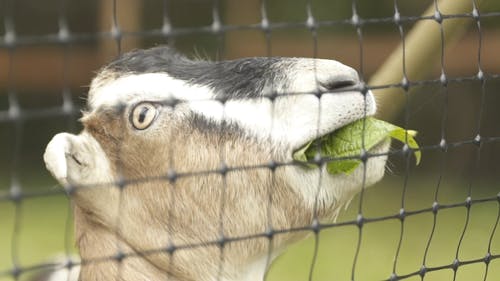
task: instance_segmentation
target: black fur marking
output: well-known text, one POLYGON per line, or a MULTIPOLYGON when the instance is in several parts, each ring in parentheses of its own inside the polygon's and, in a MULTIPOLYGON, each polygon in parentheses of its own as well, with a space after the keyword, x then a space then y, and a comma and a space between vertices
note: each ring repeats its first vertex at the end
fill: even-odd
POLYGON ((265 58, 247 58, 235 60, 215 62, 191 60, 180 54, 171 48, 164 46, 149 49, 133 51, 125 54, 105 67, 105 70, 109 70, 115 72, 120 75, 126 74, 153 73, 166 73, 172 77, 193 84, 208 86, 213 89, 217 99, 223 100, 230 99, 240 99, 261 97, 265 88, 274 89, 273 83, 280 82, 282 87, 286 80, 286 75, 287 65, 292 63, 290 59, 277 57, 265 58))

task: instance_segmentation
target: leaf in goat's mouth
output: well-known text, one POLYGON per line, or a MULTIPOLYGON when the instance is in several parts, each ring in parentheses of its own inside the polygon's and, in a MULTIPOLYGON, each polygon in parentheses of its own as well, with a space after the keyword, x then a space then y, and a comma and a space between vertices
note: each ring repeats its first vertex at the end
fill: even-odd
POLYGON ((354 157, 360 157, 363 149, 370 150, 387 138, 392 138, 407 144, 413 151, 418 166, 421 156, 418 144, 415 139, 417 132, 410 130, 406 130, 402 128, 370 116, 347 125, 333 132, 308 143, 293 153, 293 159, 303 163, 311 167, 316 167, 316 165, 309 164, 314 158, 318 151, 322 157, 341 159, 329 161, 326 165, 327 171, 331 174, 338 174, 340 173, 349 174, 355 170, 363 161, 354 157))

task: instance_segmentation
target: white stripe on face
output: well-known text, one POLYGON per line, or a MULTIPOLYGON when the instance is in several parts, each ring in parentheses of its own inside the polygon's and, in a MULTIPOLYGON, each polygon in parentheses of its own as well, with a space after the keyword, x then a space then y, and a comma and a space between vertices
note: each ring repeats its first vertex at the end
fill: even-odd
POLYGON ((147 73, 145 74, 133 74, 122 76, 117 79, 112 81, 97 89, 91 89, 91 93, 89 97, 88 104, 91 109, 96 109, 103 106, 113 106, 121 104, 128 105, 142 100, 157 101, 171 101, 175 100, 188 101, 210 100, 214 97, 210 88, 205 86, 189 85, 184 81, 173 78, 165 73, 147 73))

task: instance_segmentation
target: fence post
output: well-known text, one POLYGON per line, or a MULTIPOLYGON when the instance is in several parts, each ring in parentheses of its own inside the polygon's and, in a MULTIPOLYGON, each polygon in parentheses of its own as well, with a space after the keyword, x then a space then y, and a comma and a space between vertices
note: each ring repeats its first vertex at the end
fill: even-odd
MULTIPOLYGON (((472 22, 470 17, 465 19, 446 19, 442 21, 442 25, 444 37, 444 43, 441 39, 441 25, 435 20, 430 19, 418 21, 405 38, 404 55, 406 77, 411 81, 416 81, 425 79, 440 60, 441 53, 440 50, 443 43, 445 47, 449 47, 458 41, 465 33, 468 27, 468 21, 472 22)), ((403 42, 397 48, 369 80, 369 86, 376 86, 401 83, 403 76, 403 42)), ((405 95, 403 95, 400 87, 392 87, 373 91, 377 98, 379 109, 377 115, 380 119, 390 120, 394 119, 403 108, 405 101, 405 95)), ((472 0, 440 0, 437 4, 439 10, 443 15, 450 14, 468 14, 472 13, 473 7, 472 0)), ((434 4, 430 4, 432 5, 424 12, 423 16, 434 16, 436 11, 434 4)), ((485 0, 475 0, 478 6, 481 2, 488 2, 485 0)))

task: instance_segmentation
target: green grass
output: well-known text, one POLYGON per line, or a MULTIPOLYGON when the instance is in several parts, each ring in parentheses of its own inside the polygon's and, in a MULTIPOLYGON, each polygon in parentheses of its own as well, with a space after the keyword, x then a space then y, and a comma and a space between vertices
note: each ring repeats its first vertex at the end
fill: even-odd
MULTIPOLYGON (((66 241, 66 233, 72 238, 72 222, 68 220, 69 209, 67 198, 63 195, 59 195, 32 199, 27 199, 17 206, 11 202, 0 202, 0 272, 4 272, 13 268, 14 264, 24 267, 41 263, 54 254, 60 254, 73 249, 73 243, 70 238, 66 241)), ((14 279, 0 277, 1 281, 14 279)))
MULTIPOLYGON (((401 221, 394 219, 365 224, 361 230, 355 225, 340 226, 323 229, 317 237, 312 235, 307 239, 293 246, 282 256, 275 261, 268 276, 269 281, 288 280, 292 281, 309 280, 316 242, 317 244, 317 258, 312 271, 312 280, 351 280, 354 259, 361 233, 359 253, 354 270, 354 280, 380 280, 388 278, 392 272, 401 232, 401 221)), ((32 266, 43 262, 52 255, 73 250, 71 241, 67 241, 65 237, 72 234, 72 222, 67 219, 70 212, 68 201, 65 196, 61 195, 26 199, 17 207, 11 202, 0 201, 0 274, 12 269, 14 264, 24 267, 32 266)), ((437 222, 433 238, 426 257, 426 265, 431 267, 450 264, 454 260, 458 243, 466 222, 466 207, 439 210, 436 218, 437 222)), ((430 212, 407 217, 404 222, 404 230, 399 254, 396 264, 396 273, 403 275, 419 270, 423 263, 425 248, 432 229, 434 216, 430 212)), ((458 254, 460 260, 478 259, 484 257, 487 251, 492 230, 495 225, 499 210, 499 202, 494 201, 471 205, 469 223, 458 254)), ((364 194, 362 208, 365 217, 380 217, 399 213, 403 191, 403 178, 390 176, 374 187, 367 189, 364 194)), ((409 180, 404 203, 408 211, 431 207, 433 201, 436 179, 430 177, 424 180, 409 180)), ((467 192, 467 185, 463 183, 443 180, 438 198, 441 204, 464 202, 467 192)), ((455 280, 483 280, 485 272, 485 263, 476 263, 459 267, 455 280)), ((473 191, 473 199, 494 197, 499 188, 485 182, 475 184, 473 191)), ((450 268, 427 273, 424 280, 453 280, 453 272, 450 268)), ((355 220, 360 200, 359 195, 341 216, 339 222, 355 220)), ((491 262, 487 281, 500 280, 500 258, 491 262)), ((500 254, 500 228, 492 239, 491 248, 492 254, 500 254)), ((15 280, 6 274, 0 277, 0 281, 15 280)), ((421 280, 419 275, 406 280, 421 280)))
MULTIPOLYGON (((281 280, 308 280, 312 273, 312 280, 351 280, 353 265, 359 238, 361 233, 360 248, 354 272, 354 280, 382 280, 390 277, 393 267, 401 232, 401 221, 394 219, 365 224, 360 232, 358 226, 347 226, 335 227, 321 231, 317 238, 313 236, 294 246, 274 263, 268 280, 276 281, 281 280), (317 259, 311 272, 311 265, 313 261, 315 242, 318 243, 317 259)), ((458 244, 466 222, 467 211, 465 207, 440 210, 436 217, 436 227, 426 258, 426 267, 434 267, 451 264, 455 258, 458 244)), ((426 248, 433 226, 434 217, 432 213, 424 213, 418 215, 410 216, 405 219, 401 246, 396 265, 396 274, 403 275, 418 271, 422 266, 426 248)), ((483 258, 487 252, 489 241, 499 213, 499 203, 494 201, 489 203, 473 204, 470 210, 469 222, 458 253, 459 260, 469 260, 483 258)), ((376 186, 366 191, 363 202, 363 214, 367 217, 380 217, 398 213, 401 203, 403 179, 388 178, 376 186)), ((406 197, 406 210, 414 210, 431 207, 433 201, 434 191, 436 183, 431 180, 420 180, 415 182, 409 181, 406 197)), ((442 204, 464 202, 467 187, 462 183, 449 183, 441 186, 439 200, 442 204)), ((483 280, 485 272, 485 263, 460 266, 455 280, 483 280)), ((424 280, 453 280, 453 272, 450 268, 427 273, 424 280)), ((473 192, 476 199, 495 196, 495 188, 488 184, 477 185, 473 192)), ((359 201, 359 196, 341 216, 338 221, 350 221, 356 218, 359 201)), ((500 259, 491 262, 487 280, 500 280, 500 259)), ((491 244, 491 254, 500 254, 500 229, 497 229, 491 244)), ((421 280, 419 275, 406 280, 421 280)))

